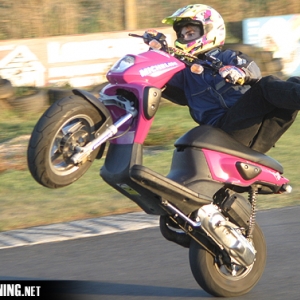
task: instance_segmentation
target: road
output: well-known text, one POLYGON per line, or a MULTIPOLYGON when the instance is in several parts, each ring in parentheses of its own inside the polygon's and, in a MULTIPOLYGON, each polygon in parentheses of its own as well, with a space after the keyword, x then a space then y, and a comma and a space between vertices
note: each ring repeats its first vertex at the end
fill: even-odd
MULTIPOLYGON (((112 299, 117 300, 132 299, 136 300, 177 299, 212 299, 212 297, 202 290, 196 283, 190 271, 188 259, 188 250, 167 241, 161 236, 158 226, 139 230, 92 237, 27 246, 4 249, 0 250, 0 280, 35 280, 39 279, 60 280, 77 280, 71 290, 72 296, 67 299, 112 299)), ((300 263, 299 254, 300 228, 299 224, 300 206, 296 207, 263 211, 259 212, 257 218, 264 232, 268 248, 268 256, 267 265, 263 276, 260 281, 252 291, 242 297, 233 298, 242 300, 279 299, 298 300, 300 289, 300 263)))

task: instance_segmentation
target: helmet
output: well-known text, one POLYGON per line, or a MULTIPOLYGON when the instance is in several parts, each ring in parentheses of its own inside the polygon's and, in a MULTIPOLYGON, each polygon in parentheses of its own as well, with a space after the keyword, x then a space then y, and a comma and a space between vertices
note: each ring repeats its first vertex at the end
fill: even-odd
POLYGON ((174 13, 170 16, 162 20, 162 23, 173 25, 173 29, 175 30, 177 37, 175 43, 175 47, 179 48, 184 51, 193 55, 198 55, 219 46, 223 45, 225 40, 225 25, 223 19, 218 12, 211 7, 206 5, 198 4, 191 4, 179 9, 174 13), (200 27, 201 37, 193 40, 185 41, 181 36, 181 29, 187 25, 195 25, 200 27))

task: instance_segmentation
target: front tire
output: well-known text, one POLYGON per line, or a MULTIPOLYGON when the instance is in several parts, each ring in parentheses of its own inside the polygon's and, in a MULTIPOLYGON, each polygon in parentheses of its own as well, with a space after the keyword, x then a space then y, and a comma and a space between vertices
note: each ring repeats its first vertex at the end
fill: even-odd
POLYGON ((247 293, 256 285, 263 273, 266 261, 266 243, 262 232, 259 226, 256 224, 253 233, 253 243, 256 250, 256 259, 252 265, 246 269, 235 265, 234 267, 228 266, 221 264, 219 260, 216 259, 199 244, 193 240, 191 242, 189 254, 190 266, 194 277, 197 282, 205 291, 214 296, 223 297, 233 297, 242 295, 247 293))
POLYGON ((45 112, 36 125, 32 133, 29 143, 27 155, 29 170, 36 181, 42 185, 49 188, 57 188, 67 186, 80 178, 89 169, 97 154, 97 149, 91 153, 89 159, 81 165, 74 165, 70 159, 75 152, 75 146, 84 146, 94 139, 95 132, 105 121, 100 113, 91 103, 79 96, 73 95, 64 98, 56 102, 45 112))

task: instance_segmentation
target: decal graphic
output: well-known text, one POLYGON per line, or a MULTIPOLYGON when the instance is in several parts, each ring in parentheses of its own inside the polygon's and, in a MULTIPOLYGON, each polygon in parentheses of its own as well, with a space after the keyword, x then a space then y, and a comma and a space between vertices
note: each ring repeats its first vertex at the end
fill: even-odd
POLYGON ((176 62, 167 62, 169 63, 164 63, 156 65, 142 69, 139 72, 142 77, 149 76, 157 76, 159 75, 168 69, 172 69, 178 66, 178 63, 176 62))

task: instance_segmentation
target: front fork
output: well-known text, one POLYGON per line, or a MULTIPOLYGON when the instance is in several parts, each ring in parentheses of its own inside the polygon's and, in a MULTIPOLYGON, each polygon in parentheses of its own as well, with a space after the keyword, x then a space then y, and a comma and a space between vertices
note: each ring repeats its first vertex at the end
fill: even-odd
MULTIPOLYGON (((102 144, 106 142, 110 138, 114 136, 118 131, 120 127, 128 121, 136 116, 138 112, 135 108, 131 106, 130 101, 125 99, 121 99, 115 96, 108 99, 111 101, 113 100, 115 105, 122 101, 122 108, 125 108, 126 114, 124 115, 113 124, 109 125, 105 125, 108 127, 101 133, 96 134, 96 138, 83 147, 77 146, 75 148, 76 153, 70 158, 73 164, 77 165, 85 163, 89 158, 90 154, 102 144), (123 105, 125 101, 126 105, 123 105)), ((105 101, 104 102, 105 105, 105 101)))

